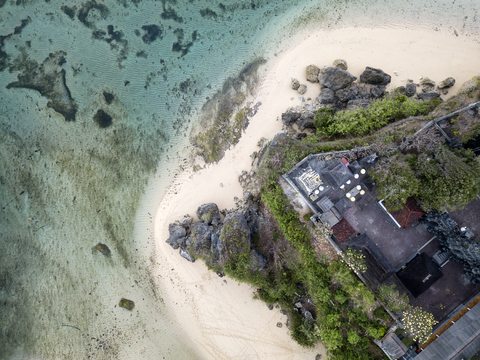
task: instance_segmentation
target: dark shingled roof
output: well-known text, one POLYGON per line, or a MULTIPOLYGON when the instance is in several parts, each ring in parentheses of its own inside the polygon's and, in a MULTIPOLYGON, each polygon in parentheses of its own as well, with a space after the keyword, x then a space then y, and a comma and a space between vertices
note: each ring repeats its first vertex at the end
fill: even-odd
POLYGON ((345 245, 352 249, 361 251, 365 257, 367 270, 363 275, 374 287, 376 287, 395 272, 392 265, 369 237, 365 233, 358 236, 345 242, 345 245))
POLYGON ((397 272, 397 276, 399 279, 415 298, 422 294, 424 292, 434 283, 443 276, 442 270, 434 260, 425 253, 420 253, 403 268, 397 272))

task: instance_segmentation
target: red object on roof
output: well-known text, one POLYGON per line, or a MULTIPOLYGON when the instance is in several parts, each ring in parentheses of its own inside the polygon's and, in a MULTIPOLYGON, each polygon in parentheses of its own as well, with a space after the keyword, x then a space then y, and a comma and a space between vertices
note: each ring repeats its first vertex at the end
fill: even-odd
POLYGON ((348 222, 344 217, 343 219, 332 227, 332 231, 335 236, 338 240, 342 244, 346 241, 353 235, 357 232, 354 229, 348 222))
MULTIPOLYGON (((396 211, 389 211, 390 213, 400 225, 402 228, 406 228, 416 222, 419 218, 426 213, 422 210, 413 197, 409 197, 403 209, 396 211)), ((388 211, 388 206, 387 209, 388 211)))
POLYGON ((347 167, 349 164, 349 163, 346 159, 342 157, 341 160, 347 167))

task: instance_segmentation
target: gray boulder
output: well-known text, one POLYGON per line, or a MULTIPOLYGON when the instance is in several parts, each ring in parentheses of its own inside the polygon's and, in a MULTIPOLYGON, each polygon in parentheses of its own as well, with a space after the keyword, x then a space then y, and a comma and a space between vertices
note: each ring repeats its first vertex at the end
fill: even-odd
POLYGON ((313 65, 309 65, 306 69, 306 80, 313 83, 317 83, 318 81, 318 75, 320 71, 320 70, 317 66, 313 65))
POLYGON ((257 252, 257 251, 252 249, 251 252, 251 270, 254 271, 259 271, 263 270, 266 266, 267 265, 267 261, 265 257, 257 252))
POLYGON ((309 129, 313 129, 315 128, 314 123, 313 125, 315 113, 305 113, 305 114, 301 116, 301 122, 299 126, 299 129, 303 131, 304 130, 308 128, 309 129))
POLYGON ((180 225, 173 223, 169 225, 169 233, 170 235, 166 242, 175 249, 179 248, 181 243, 183 243, 186 235, 186 229, 180 225), (182 240, 180 242, 180 244, 178 240, 182 240))
POLYGON ((220 239, 220 232, 216 232, 212 234, 211 239, 211 249, 212 259, 217 260, 224 250, 224 244, 220 239))
POLYGON ((301 117, 301 113, 293 112, 288 112, 288 111, 282 114, 282 120, 283 124, 288 126, 295 122, 301 117))
POLYGON ((293 90, 297 90, 300 86, 300 82, 297 79, 293 78, 291 80, 291 86, 293 90))
POLYGON ((331 89, 327 88, 324 88, 319 95, 318 98, 321 104, 330 104, 334 102, 334 93, 331 89))
POLYGON ((347 70, 348 68, 347 62, 345 60, 341 59, 337 59, 333 62, 333 66, 336 67, 337 67, 343 70, 347 70))
POLYGON ((189 215, 187 213, 182 220, 180 220, 180 225, 186 229, 188 229, 191 225, 193 222, 193 218, 189 215))
POLYGON ((443 89, 453 87, 455 83, 455 79, 452 77, 448 77, 448 78, 440 82, 438 86, 439 89, 443 89))
POLYGON ((297 91, 298 91, 298 93, 302 95, 306 93, 307 89, 307 86, 303 84, 301 85, 300 85, 297 91))
POLYGON ((320 73, 318 77, 320 84, 334 91, 344 88, 348 86, 357 79, 357 78, 348 72, 337 67, 326 67, 320 71, 320 73))
POLYGON ((194 255, 199 254, 205 253, 210 250, 211 245, 212 227, 203 222, 198 222, 192 225, 190 234, 186 241, 186 245, 190 253, 194 255))
POLYGON ((385 93, 386 87, 381 85, 372 85, 370 89, 370 94, 375 98, 379 98, 385 93))
POLYGON ((197 215, 201 220, 207 224, 212 224, 216 226, 216 225, 220 224, 221 216, 218 207, 215 203, 207 203, 209 204, 204 204, 200 206, 197 210, 197 215))
POLYGON ((418 94, 418 98, 424 101, 428 101, 436 99, 440 97, 440 93, 435 91, 429 91, 431 92, 427 92, 418 94))
POLYGON ((388 85, 391 81, 391 76, 387 74, 380 69, 373 68, 369 67, 365 67, 367 68, 364 71, 360 76, 360 80, 365 83, 375 85, 388 85))
POLYGON ((405 87, 405 95, 409 97, 411 97, 415 95, 416 91, 416 84, 415 84, 412 82, 408 82, 405 87))
POLYGON ((338 90, 335 92, 335 96, 342 102, 347 102, 353 98, 354 98, 357 96, 358 92, 356 88, 354 87, 352 88, 342 89, 338 90))
POLYGON ((195 262, 195 260, 193 256, 188 252, 188 250, 181 248, 180 251, 180 255, 187 260, 191 262, 195 262))

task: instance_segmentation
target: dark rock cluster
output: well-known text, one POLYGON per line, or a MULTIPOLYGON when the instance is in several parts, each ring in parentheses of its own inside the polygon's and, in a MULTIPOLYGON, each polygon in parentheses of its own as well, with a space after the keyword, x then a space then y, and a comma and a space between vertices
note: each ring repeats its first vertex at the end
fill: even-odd
MULTIPOLYGON (((301 132, 309 129, 314 129, 313 121, 315 114, 319 108, 327 107, 336 110, 355 110, 360 108, 367 109, 370 105, 371 101, 382 98, 388 94, 386 88, 391 82, 391 76, 380 69, 367 66, 358 78, 347 71, 348 65, 344 59, 336 59, 332 66, 320 68, 315 65, 306 66, 306 80, 312 83, 320 83, 320 94, 311 101, 306 101, 300 106, 288 109, 281 117, 284 126, 290 127, 295 123, 301 132)), ((410 79, 405 86, 398 86, 395 90, 409 97, 414 97, 419 100, 428 101, 441 97, 440 91, 444 94, 448 93, 447 89, 455 84, 455 79, 450 77, 442 81, 438 85, 432 80, 426 77, 416 84, 410 79)), ((299 91, 301 86, 297 79, 292 79, 292 89, 299 91)))
POLYGON ((237 199, 237 205, 234 209, 221 212, 225 215, 223 223, 221 213, 216 204, 212 203, 201 205, 197 210, 197 215, 200 220, 196 222, 188 215, 182 219, 169 225, 169 238, 165 241, 175 249, 180 249, 180 255, 193 263, 197 257, 206 261, 208 265, 217 265, 221 267, 228 258, 241 253, 250 253, 251 271, 260 271, 267 266, 267 261, 264 256, 252 248, 252 236, 258 233, 258 224, 259 220, 258 209, 259 203, 249 194, 242 200, 237 199))

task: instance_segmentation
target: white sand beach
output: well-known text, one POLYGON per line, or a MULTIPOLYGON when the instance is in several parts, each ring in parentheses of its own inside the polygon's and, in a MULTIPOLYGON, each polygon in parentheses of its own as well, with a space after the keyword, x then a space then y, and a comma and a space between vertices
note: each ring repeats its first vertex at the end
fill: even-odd
POLYGON ((477 39, 456 34, 447 30, 371 28, 345 28, 298 35, 290 40, 287 49, 274 55, 261 70, 262 81, 254 102, 260 101, 262 104, 236 147, 229 150, 220 162, 195 173, 188 169, 178 175, 162 199, 154 185, 147 192, 149 205, 157 207, 152 214, 154 221, 154 251, 151 268, 173 321, 177 322, 187 341, 197 349, 199 358, 212 359, 314 359, 316 354, 326 354, 321 344, 314 349, 303 349, 292 340, 285 325, 286 317, 277 309, 269 310, 262 301, 252 299, 253 288, 227 278, 221 278, 209 271, 201 261, 191 263, 185 260, 164 241, 168 238, 168 224, 188 214, 195 217, 195 211, 200 204, 215 202, 221 209, 234 207, 233 196, 242 197, 242 189, 237 179, 241 171, 250 169, 250 154, 258 150, 257 143, 261 137, 271 138, 283 128, 280 116, 287 108, 301 103, 301 96, 289 86, 293 76, 309 87, 304 97, 316 97, 320 90, 319 84, 308 83, 305 79, 305 66, 314 64, 320 67, 330 66, 335 59, 340 58, 347 60, 350 73, 358 77, 366 66, 380 68, 393 77, 389 88, 405 84, 408 78, 418 82, 420 77, 428 77, 437 83, 449 76, 456 78, 456 85, 449 90, 449 96, 455 93, 462 83, 478 73, 478 60, 480 56, 480 44, 477 39), (276 327, 277 322, 283 322, 283 328, 276 327))

